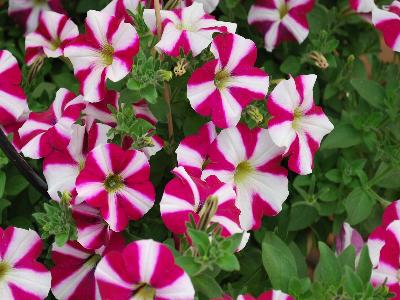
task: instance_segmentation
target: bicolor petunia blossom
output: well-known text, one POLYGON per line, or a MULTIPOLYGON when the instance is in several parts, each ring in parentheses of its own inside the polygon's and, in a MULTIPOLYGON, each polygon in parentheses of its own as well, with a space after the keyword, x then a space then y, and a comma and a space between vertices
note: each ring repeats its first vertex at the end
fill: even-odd
POLYGON ((313 74, 309 75, 301 75, 295 78, 290 77, 288 80, 284 80, 279 83, 270 94, 267 103, 268 110, 272 118, 268 124, 268 130, 273 141, 277 146, 285 148, 285 155, 290 156, 289 163, 289 168, 295 172, 302 175, 310 174, 312 172, 314 156, 319 147, 323 137, 333 130, 334 127, 320 107, 314 104, 313 95, 313 89, 317 76, 313 74))
POLYGON ((80 92, 88 102, 98 102, 105 98, 106 92, 106 79, 116 82, 122 79, 129 74, 133 64, 133 58, 139 50, 139 38, 135 29, 131 24, 126 23, 121 19, 110 15, 106 13, 90 10, 85 21, 86 33, 80 35, 69 43, 64 50, 64 55, 69 58, 73 66, 75 75, 80 83, 80 92))
POLYGON ((90 129, 93 124, 97 121, 108 125, 112 127, 116 126, 116 120, 109 108, 111 106, 118 110, 119 104, 118 105, 120 95, 118 92, 111 90, 107 90, 105 96, 101 102, 88 103, 84 111, 85 117, 85 122, 87 126, 87 129, 90 129))
POLYGON ((0 299, 9 300, 19 300, 23 299, 30 300, 36 300, 45 299, 50 291, 51 281, 51 274, 42 264, 35 261, 41 254, 43 243, 39 236, 35 231, 22 229, 14 227, 9 227, 4 230, 0 227, 0 299))
POLYGON ((20 87, 22 76, 18 63, 14 56, 8 50, 0 50, 0 126, 12 125, 23 118, 29 111, 26 96, 22 88, 20 87))
POLYGON ((194 71, 188 82, 187 89, 187 96, 193 109, 202 116, 211 116, 212 122, 218 127, 223 128, 234 127, 239 122, 243 108, 254 100, 263 100, 268 91, 269 79, 268 75, 261 69, 254 67, 257 55, 257 48, 253 41, 244 38, 235 34, 221 34, 214 38, 211 47, 211 51, 216 58, 194 71))
POLYGON ((84 168, 80 173, 76 181, 76 189, 79 197, 84 199, 89 205, 100 208, 103 217, 113 231, 121 231, 125 229, 129 220, 137 220, 147 213, 154 204, 155 194, 154 188, 149 180, 150 170, 149 163, 144 153, 136 150, 125 150, 114 144, 99 145, 88 154, 84 168))
POLYGON ((391 5, 388 6, 387 10, 374 7, 372 11, 372 22, 377 29, 382 33, 386 44, 392 49, 397 52, 400 52, 400 1, 393 1, 391 5))
POLYGON ((202 174, 203 179, 213 175, 217 176, 222 182, 234 184, 237 193, 236 204, 241 211, 240 218, 241 227, 245 230, 256 229, 260 228, 262 216, 265 215, 272 216, 281 211, 283 203, 289 195, 288 187, 287 170, 280 165, 284 149, 275 145, 266 129, 256 128, 251 130, 243 124, 239 124, 237 127, 222 130, 211 146, 209 152, 209 162, 202 174))
POLYGON ((64 13, 60 0, 44 0, 40 1, 36 0, 9 0, 8 15, 28 33, 33 32, 37 28, 39 21, 39 17, 41 12, 51 10, 60 13, 64 13))
POLYGON ((100 12, 103 12, 116 17, 118 18, 122 18, 125 22, 130 23, 134 20, 132 18, 129 14, 128 11, 135 13, 140 2, 144 8, 145 4, 146 6, 146 1, 142 0, 113 0, 100 12))
POLYGON ((34 159, 41 158, 47 156, 54 150, 62 150, 66 149, 71 139, 73 131, 72 126, 78 119, 82 110, 85 106, 81 96, 77 96, 73 93, 63 88, 57 91, 56 96, 54 101, 48 110, 43 112, 33 112, 29 114, 29 117, 18 131, 23 145, 21 150, 24 156, 34 159))
POLYGON ((195 292, 189 276, 188 276, 184 270, 175 264, 174 257, 171 251, 163 244, 150 240, 140 240, 131 243, 121 252, 113 251, 104 256, 98 265, 95 272, 95 276, 100 292, 101 298, 111 300, 148 299, 179 300, 190 300, 194 299, 195 292))
MULTIPOLYGON (((194 57, 199 54, 210 45, 214 33, 235 33, 237 25, 233 23, 218 21, 212 16, 205 13, 202 3, 194 2, 191 6, 175 9, 171 11, 163 10, 161 12, 163 31, 161 39, 155 46, 155 48, 170 56, 179 56, 181 48, 186 55, 191 51, 194 57)), ((144 12, 144 19, 151 31, 156 32, 156 24, 155 13, 153 9, 146 9, 144 12)))
POLYGON ((78 197, 75 188, 75 182, 79 172, 84 168, 87 153, 96 147, 107 143, 107 133, 111 127, 105 124, 95 123, 87 133, 86 126, 75 124, 72 125, 72 131, 71 140, 68 146, 65 150, 58 151, 54 151, 46 157, 43 162, 43 171, 48 187, 48 192, 52 199, 58 201, 60 200, 58 192, 70 192, 72 197, 71 204, 80 204, 84 199, 78 197))
POLYGON ((184 0, 182 1, 181 2, 181 7, 184 7, 189 6, 195 2, 203 4, 204 11, 207 13, 212 13, 217 7, 220 1, 221 0, 184 0))
POLYGON ((354 247, 356 256, 356 264, 358 261, 358 259, 362 249, 365 244, 365 243, 362 237, 358 231, 352 227, 347 223, 343 223, 340 233, 335 239, 336 249, 336 254, 339 255, 344 251, 347 247, 352 246, 354 247))
POLYGON ((361 13, 371 13, 373 9, 375 6, 374 0, 349 0, 349 4, 352 9, 356 12, 361 13))
POLYGON ((183 167, 177 167, 172 172, 176 177, 169 182, 166 186, 160 204, 161 216, 167 228, 174 233, 179 234, 186 234, 186 225, 190 220, 190 214, 197 225, 201 218, 206 216, 207 202, 212 201, 216 201, 216 209, 214 214, 209 221, 209 225, 217 223, 221 229, 221 235, 226 237, 234 234, 243 232, 239 223, 239 216, 240 212, 235 204, 236 194, 231 184, 221 183, 216 176, 210 176, 203 181, 199 178, 190 176, 183 167))
POLYGON ((25 41, 25 61, 28 66, 34 63, 37 58, 42 57, 54 57, 52 58, 63 56, 63 51, 67 43, 79 35, 78 27, 66 16, 52 11, 45 11, 40 14, 38 28, 33 32, 27 35, 25 41))
POLYGON ((202 126, 199 130, 197 134, 190 135, 184 138, 180 143, 176 150, 178 165, 184 167, 189 174, 193 176, 200 177, 205 163, 206 163, 207 154, 210 146, 217 136, 217 134, 215 126, 212 122, 208 122, 202 126))
POLYGON ((314 5, 314 0, 256 0, 254 5, 251 6, 248 17, 248 21, 250 25, 254 25, 264 36, 265 47, 267 51, 271 51, 284 41, 296 41, 301 44, 309 34, 307 15, 312 9, 314 5))
MULTIPOLYGON (((258 296, 259 297, 254 297, 250 294, 240 295, 235 299, 237 300, 293 300, 295 299, 291 296, 279 290, 271 290, 266 292, 265 292, 258 296)), ((233 298, 229 296, 224 296, 223 298, 213 299, 214 300, 233 300, 233 298)))
POLYGON ((60 247, 55 244, 52 247, 52 259, 55 265, 51 270, 52 278, 51 291, 58 300, 73 300, 77 299, 94 300, 102 300, 94 277, 96 266, 102 257, 111 251, 120 251, 125 247, 125 242, 121 234, 114 233, 111 239, 107 245, 97 250, 90 250, 86 249, 76 241, 69 241, 64 246, 60 247))

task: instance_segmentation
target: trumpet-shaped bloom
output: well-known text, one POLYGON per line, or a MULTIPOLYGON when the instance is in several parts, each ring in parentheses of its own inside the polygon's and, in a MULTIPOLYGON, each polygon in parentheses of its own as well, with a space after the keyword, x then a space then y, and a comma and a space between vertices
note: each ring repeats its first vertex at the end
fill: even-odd
POLYGON ((348 224, 349 223, 344 223, 341 230, 339 235, 337 236, 335 240, 336 244, 336 254, 339 255, 344 251, 347 247, 352 246, 354 247, 356 256, 358 257, 364 245, 365 244, 363 239, 359 232, 348 224))
POLYGON ((140 240, 131 243, 121 252, 111 252, 104 256, 98 265, 95 273, 96 281, 99 287, 101 298, 111 300, 146 299, 181 300, 193 300, 195 292, 193 286, 189 277, 184 270, 175 264, 172 252, 163 244, 150 240, 140 240))
POLYGON ((240 218, 241 227, 245 230, 254 229, 258 229, 261 224, 262 215, 275 215, 282 209, 282 204, 288 196, 288 187, 287 170, 280 166, 282 156, 284 149, 276 146, 273 142, 267 130, 258 128, 251 130, 245 125, 240 124, 236 127, 222 130, 211 146, 209 153, 209 163, 203 172, 202 179, 212 175, 217 176, 222 182, 231 183, 235 185, 237 195, 236 204, 241 211, 240 218))
POLYGON ((78 176, 76 183, 76 189, 79 197, 82 197, 89 205, 100 208, 103 217, 113 231, 121 231, 125 229, 130 219, 135 220, 139 219, 153 206, 155 195, 154 189, 149 179, 150 168, 147 158, 142 152, 134 150, 125 151, 118 146, 113 144, 105 144, 97 147, 90 152, 86 160, 85 166, 78 176))
POLYGON ((94 300, 101 300, 94 275, 96 267, 102 256, 112 251, 119 251, 123 249, 125 245, 123 237, 119 234, 114 233, 109 243, 100 249, 96 250, 89 250, 84 248, 77 241, 69 241, 64 246, 60 247, 53 243, 52 250, 52 259, 55 265, 51 270, 52 278, 52 291, 56 298, 60 300, 73 300, 77 299, 94 300))
POLYGON ((28 300, 37 300, 46 298, 49 292, 51 283, 51 274, 44 266, 36 261, 42 250, 42 241, 36 232, 32 230, 27 230, 13 227, 9 227, 4 230, 0 228, 0 299, 15 300, 25 299, 28 300))
POLYGON ((144 7, 146 5, 146 1, 140 0, 113 0, 101 11, 108 14, 109 14, 118 18, 122 18, 125 22, 130 23, 134 20, 132 18, 128 13, 128 11, 135 12, 140 2, 144 7))
POLYGON ((0 50, 0 126, 12 125, 19 120, 29 111, 26 97, 24 92, 20 85, 22 79, 22 75, 16 59, 8 50, 0 50))
POLYGON ((214 39, 211 46, 211 51, 214 55, 216 59, 205 64, 194 72, 188 82, 187 91, 187 96, 193 109, 198 113, 204 116, 211 116, 212 121, 217 127, 224 128, 236 126, 240 119, 243 108, 249 104, 252 100, 260 100, 264 98, 268 92, 269 78, 267 74, 259 68, 253 67, 257 56, 257 49, 255 44, 250 40, 234 34, 221 34, 214 39))
POLYGON ((45 11, 52 10, 59 13, 64 13, 60 0, 46 0, 42 1, 32 0, 9 0, 8 15, 17 23, 28 33, 33 32, 37 28, 41 12, 45 11))
POLYGON ((203 181, 198 178, 190 176, 183 167, 179 167, 172 170, 176 177, 167 184, 162 198, 160 204, 161 216, 167 228, 171 231, 177 234, 182 234, 186 233, 186 223, 190 221, 191 214, 197 224, 204 213, 207 201, 214 201, 213 198, 217 198, 217 207, 214 215, 211 219, 209 225, 216 223, 222 228, 221 236, 229 236, 233 234, 243 232, 239 223, 239 217, 240 211, 235 205, 236 194, 232 185, 228 184, 222 183, 214 176, 209 177, 203 181))
POLYGON ((191 135, 184 138, 180 143, 176 150, 178 165, 184 167, 189 174, 196 177, 200 177, 207 157, 208 150, 211 144, 215 139, 217 135, 216 129, 212 122, 208 122, 200 128, 197 134, 191 135))
POLYGON ((61 151, 54 151, 43 160, 43 171, 48 187, 48 192, 52 199, 58 201, 60 200, 58 192, 70 192, 72 196, 71 204, 80 204, 84 199, 78 197, 75 188, 75 182, 80 170, 82 170, 85 164, 87 153, 99 145, 107 144, 107 133, 110 128, 108 125, 95 123, 87 134, 85 126, 75 124, 71 125, 73 130, 70 143, 66 149, 61 151))
POLYGON ((267 51, 271 51, 277 47, 281 42, 293 40, 301 43, 305 40, 309 33, 309 29, 307 19, 307 15, 312 9, 314 5, 314 0, 256 0, 254 5, 251 6, 248 17, 249 24, 254 25, 264 36, 265 47, 267 51))
MULTIPOLYGON (((191 6, 176 9, 172 11, 162 10, 161 15, 163 27, 163 33, 160 41, 154 46, 159 50, 170 56, 179 56, 181 48, 186 55, 191 51, 195 57, 211 44, 213 34, 217 32, 224 33, 230 32, 235 33, 237 25, 233 23, 219 21, 215 20, 213 16, 206 14, 201 3, 195 2, 191 6)), ((153 32, 156 32, 156 23, 155 14, 153 9, 146 9, 144 12, 144 18, 146 23, 153 32)))
POLYGON ((400 52, 400 1, 394 1, 388 8, 387 10, 381 9, 374 7, 372 11, 372 22, 377 29, 382 32, 385 42, 390 48, 397 52, 400 52))
POLYGON ((370 13, 373 9, 375 6, 374 0, 349 0, 349 4, 351 8, 355 11, 359 13, 370 13))
POLYGON ((204 11, 207 13, 211 13, 215 10, 218 5, 220 1, 218 0, 185 0, 181 1, 181 7, 184 7, 189 6, 195 2, 203 4, 204 11))
POLYGON ((40 14, 38 28, 33 32, 26 36, 25 45, 25 60, 28 66, 32 64, 39 56, 55 57, 59 57, 63 55, 63 51, 67 43, 79 35, 78 27, 66 16, 52 11, 45 11, 40 14))
POLYGON ((64 50, 64 55, 69 58, 74 68, 75 75, 80 83, 80 92, 88 102, 98 102, 104 99, 106 92, 106 78, 114 82, 123 79, 131 70, 133 63, 133 58, 139 50, 139 39, 136 30, 131 24, 125 23, 120 19, 103 12, 99 12, 91 10, 87 13, 86 24, 86 34, 80 35, 69 43, 64 50))
POLYGON ((54 150, 65 150, 71 140, 72 132, 72 126, 80 116, 81 112, 85 106, 81 96, 76 97, 73 93, 63 88, 57 91, 55 100, 47 111, 38 113, 34 112, 30 113, 28 119, 19 130, 19 134, 24 145, 21 150, 25 156, 35 159, 41 158, 47 156, 54 150))
POLYGON ((267 102, 268 110, 272 117, 268 125, 268 130, 273 141, 278 147, 285 147, 285 153, 290 156, 289 163, 289 168, 295 172, 303 175, 312 173, 314 155, 319 148, 322 138, 333 130, 333 126, 322 110, 320 106, 315 106, 313 98, 313 89, 317 76, 312 74, 310 75, 303 75, 280 82, 271 93, 267 102))

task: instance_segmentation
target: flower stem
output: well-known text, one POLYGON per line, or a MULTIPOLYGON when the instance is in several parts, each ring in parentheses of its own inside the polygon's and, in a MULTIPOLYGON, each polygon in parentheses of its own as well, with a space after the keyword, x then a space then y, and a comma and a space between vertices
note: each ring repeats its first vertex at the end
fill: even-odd
POLYGON ((46 183, 33 169, 25 160, 16 150, 2 130, 0 128, 0 148, 8 158, 33 187, 34 187, 42 194, 47 198, 49 198, 47 191, 48 188, 46 183))

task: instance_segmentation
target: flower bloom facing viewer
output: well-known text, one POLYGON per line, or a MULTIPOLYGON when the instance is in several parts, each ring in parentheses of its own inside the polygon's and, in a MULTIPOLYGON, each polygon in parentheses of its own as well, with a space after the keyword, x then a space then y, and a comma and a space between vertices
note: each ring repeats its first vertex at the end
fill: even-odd
POLYGON ((377 29, 382 33, 386 44, 392 49, 397 52, 400 52, 400 1, 394 1, 388 8, 387 10, 375 7, 372 11, 372 22, 377 29))
POLYGON ((272 117, 268 124, 268 130, 273 141, 278 147, 285 147, 285 155, 290 156, 289 163, 289 168, 295 172, 302 175, 310 174, 312 172, 314 155, 320 146, 321 141, 323 137, 333 130, 333 126, 320 107, 314 105, 313 94, 313 89, 317 76, 313 74, 309 75, 301 75, 295 78, 290 77, 288 80, 281 81, 274 89, 270 95, 267 102, 268 110, 272 117))
POLYGON ((277 47, 283 41, 296 41, 301 44, 306 38, 308 36, 309 30, 307 19, 307 15, 312 9, 314 5, 314 0, 303 0, 299 1, 295 0, 256 0, 254 5, 251 6, 248 17, 248 21, 250 25, 255 25, 264 36, 265 47, 267 51, 271 51, 277 47))
POLYGON ((45 299, 49 293, 51 282, 51 274, 44 266, 36 261, 42 250, 42 241, 36 232, 32 230, 27 230, 13 227, 9 227, 4 230, 0 227, 0 299, 9 300, 18 300, 22 299, 31 300, 45 299))
MULTIPOLYGON (((233 23, 218 21, 212 16, 205 13, 202 3, 194 2, 191 6, 175 9, 171 11, 163 10, 161 12, 163 31, 161 40, 154 46, 159 50, 170 56, 179 56, 181 47, 186 55, 191 51, 195 57, 211 44, 213 34, 217 32, 224 33, 230 32, 235 33, 237 25, 233 23)), ((144 12, 144 19, 151 31, 156 32, 156 22, 154 9, 146 9, 144 12)))
POLYGON ((64 13, 60 0, 9 0, 8 15, 12 18, 28 33, 33 32, 37 28, 41 12, 45 11, 52 10, 59 13, 64 13))
POLYGON ((163 244, 150 240, 140 240, 131 243, 121 252, 113 251, 104 256, 99 263, 95 272, 96 281, 99 287, 100 294, 103 299, 114 300, 144 299, 185 300, 193 300, 195 292, 189 276, 185 272, 184 270, 175 264, 172 252, 163 244))
POLYGON ((269 78, 267 74, 261 69, 254 67, 257 55, 257 49, 254 43, 250 40, 235 34, 221 34, 214 39, 211 46, 211 51, 214 55, 215 59, 205 64, 194 72, 188 81, 187 92, 187 96, 193 109, 202 116, 211 116, 212 121, 217 127, 224 128, 232 127, 236 126, 240 119, 243 108, 256 99, 260 100, 264 98, 268 92, 269 78))
POLYGON ((125 229, 130 219, 135 220, 140 219, 153 206, 155 197, 154 188, 149 180, 150 169, 148 161, 144 153, 134 150, 125 151, 118 146, 113 144, 105 144, 97 147, 88 154, 84 168, 80 173, 76 181, 76 189, 79 197, 83 198, 89 205, 100 208, 103 217, 113 231, 121 231, 125 229))
POLYGON ((139 50, 139 38, 135 29, 131 24, 125 23, 120 19, 103 12, 89 10, 85 22, 86 30, 86 34, 80 35, 69 43, 64 50, 64 55, 69 58, 74 68, 75 75, 80 83, 80 92, 88 102, 98 102, 104 99, 106 92, 106 79, 116 82, 124 78, 131 70, 133 63, 133 58, 139 50))
POLYGON ((39 17, 39 24, 36 30, 26 36, 25 45, 25 60, 28 66, 32 64, 39 56, 55 57, 59 57, 63 55, 63 51, 67 43, 79 35, 78 27, 66 16, 52 11, 43 11, 39 17))
POLYGON ((245 230, 251 229, 255 230, 259 228, 261 224, 262 215, 276 215, 282 208, 282 204, 289 195, 288 187, 287 170, 279 165, 280 164, 284 150, 273 143, 267 130, 259 128, 251 130, 243 124, 239 124, 237 127, 222 130, 211 146, 209 152, 209 162, 202 174, 202 179, 212 175, 217 176, 221 182, 234 184, 237 193, 236 204, 241 211, 240 218, 240 225, 245 230))

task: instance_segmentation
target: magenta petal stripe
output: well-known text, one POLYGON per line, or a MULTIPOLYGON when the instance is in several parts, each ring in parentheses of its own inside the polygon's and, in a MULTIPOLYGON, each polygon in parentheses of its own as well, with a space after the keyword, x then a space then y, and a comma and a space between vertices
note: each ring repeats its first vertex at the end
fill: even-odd
POLYGON ((400 1, 395 1, 389 6, 388 10, 381 9, 374 7, 372 11, 372 22, 377 29, 382 32, 385 41, 388 46, 396 52, 400 52, 400 1))

